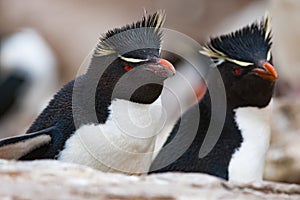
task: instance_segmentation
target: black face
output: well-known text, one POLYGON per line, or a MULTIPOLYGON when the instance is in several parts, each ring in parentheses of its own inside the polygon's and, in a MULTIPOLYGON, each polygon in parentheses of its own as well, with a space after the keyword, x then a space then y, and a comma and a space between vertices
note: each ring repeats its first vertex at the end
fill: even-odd
POLYGON ((163 83, 165 79, 173 75, 174 72, 169 68, 174 66, 168 66, 168 64, 164 63, 164 59, 159 58, 159 49, 142 49, 131 52, 124 54, 120 56, 106 69, 101 78, 98 86, 99 92, 104 91, 102 87, 106 87, 105 93, 111 95, 111 99, 123 99, 138 103, 149 104, 153 103, 160 95, 162 91, 163 87, 163 83), (103 83, 107 83, 104 85, 103 83))
POLYGON ((275 82, 277 78, 277 73, 272 65, 271 44, 271 38, 270 21, 268 17, 267 17, 259 23, 256 22, 232 33, 211 39, 211 40, 203 49, 202 53, 205 55, 210 57, 215 62, 223 80, 222 80, 225 86, 227 98, 227 105, 233 108, 249 106, 260 107, 265 107, 270 102, 273 92, 275 82))
POLYGON ((147 104, 153 103, 160 95, 162 91, 163 86, 163 82, 167 77, 161 77, 156 75, 153 71, 149 71, 143 68, 146 66, 153 64, 153 65, 157 64, 157 60, 159 57, 159 51, 155 49, 144 49, 142 50, 138 50, 124 54, 122 57, 126 59, 126 58, 144 60, 140 62, 129 62, 125 60, 118 58, 118 64, 120 67, 118 72, 121 76, 119 80, 114 80, 118 82, 115 91, 121 91, 114 93, 112 98, 116 98, 129 100, 133 102, 147 104), (152 82, 154 83, 147 83, 152 82))
POLYGON ((239 107, 254 106, 259 108, 264 107, 268 105, 272 97, 275 83, 274 81, 265 79, 252 71, 260 67, 253 65, 243 67, 231 62, 226 61, 218 66, 218 68, 222 77, 226 92, 227 98, 227 102, 230 107, 234 108, 239 107))

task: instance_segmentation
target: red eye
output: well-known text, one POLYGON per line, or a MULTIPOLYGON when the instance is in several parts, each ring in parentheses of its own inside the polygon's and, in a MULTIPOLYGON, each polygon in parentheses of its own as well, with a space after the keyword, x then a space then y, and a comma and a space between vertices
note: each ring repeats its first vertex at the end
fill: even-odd
POLYGON ((235 75, 241 75, 242 73, 242 69, 238 68, 235 68, 233 71, 235 75))
POLYGON ((127 71, 129 71, 133 69, 134 68, 130 66, 126 66, 123 68, 127 71))

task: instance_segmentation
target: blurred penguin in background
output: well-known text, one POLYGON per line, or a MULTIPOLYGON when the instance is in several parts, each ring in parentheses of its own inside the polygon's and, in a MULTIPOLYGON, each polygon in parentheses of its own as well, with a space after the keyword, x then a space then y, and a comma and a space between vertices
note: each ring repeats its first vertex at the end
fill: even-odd
POLYGON ((47 104, 48 100, 51 96, 57 87, 56 58, 45 40, 35 30, 29 29, 23 29, 7 37, 3 37, 1 41, 0 55, 0 138, 17 134, 23 132, 28 128, 27 126, 47 104))

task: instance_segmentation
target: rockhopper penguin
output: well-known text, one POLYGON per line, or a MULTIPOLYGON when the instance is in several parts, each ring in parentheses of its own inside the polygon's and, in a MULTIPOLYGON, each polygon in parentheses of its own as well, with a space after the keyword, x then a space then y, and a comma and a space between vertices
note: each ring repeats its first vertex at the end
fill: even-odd
POLYGON ((120 172, 131 174, 144 173, 148 171, 151 162, 155 139, 155 133, 161 129, 162 124, 162 108, 160 100, 164 80, 174 75, 175 71, 173 64, 159 57, 163 33, 160 28, 164 22, 165 16, 163 12, 159 11, 151 15, 146 15, 138 22, 108 31, 100 40, 95 50, 89 67, 86 73, 65 85, 54 97, 49 104, 32 125, 25 135, 10 138, 0 141, 0 157, 10 159, 28 160, 39 159, 54 159, 86 165, 103 171, 120 172))
POLYGON ((274 89, 274 85, 278 75, 273 66, 272 62, 270 21, 267 16, 260 22, 256 22, 237 31, 232 33, 211 39, 209 43, 204 47, 201 53, 211 58, 215 63, 215 67, 211 71, 207 82, 208 86, 208 90, 203 98, 198 105, 189 110, 176 125, 164 146, 152 164, 150 169, 151 173, 165 172, 169 171, 198 172, 207 173, 230 181, 247 182, 262 180, 265 154, 268 148, 270 133, 269 119, 270 115, 270 103, 274 89), (220 134, 213 131, 209 133, 217 137, 212 149, 204 156, 199 156, 201 147, 204 143, 210 124, 214 127, 221 124, 220 134), (221 119, 221 114, 212 112, 212 100, 210 97, 212 93, 220 93, 223 87, 225 89, 224 96, 224 101, 214 107, 225 106, 224 113, 225 118, 221 119), (200 119, 198 123, 198 129, 196 133, 190 132, 190 127, 194 123, 193 112, 200 110, 200 119), (185 149, 182 154, 175 156, 172 162, 161 165, 166 160, 173 156, 181 149, 185 149), (218 79, 215 72, 219 72, 220 75, 218 79), (216 117, 212 117, 213 113, 216 117))

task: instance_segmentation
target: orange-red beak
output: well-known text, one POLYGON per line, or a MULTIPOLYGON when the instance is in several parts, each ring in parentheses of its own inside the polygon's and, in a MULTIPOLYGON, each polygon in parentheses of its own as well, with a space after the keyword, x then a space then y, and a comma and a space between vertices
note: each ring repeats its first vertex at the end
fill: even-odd
POLYGON ((205 94, 207 90, 207 87, 205 83, 204 82, 200 82, 202 83, 198 84, 196 88, 194 88, 195 94, 197 98, 198 103, 201 99, 202 99, 205 94))
POLYGON ((256 68, 252 70, 255 74, 262 78, 266 80, 272 81, 276 81, 278 79, 278 75, 276 71, 273 66, 269 63, 268 62, 264 62, 262 65, 262 68, 256 68))
POLYGON ((164 59, 160 58, 158 58, 155 63, 147 65, 145 68, 152 71, 159 76, 166 78, 174 76, 176 71, 173 65, 168 61, 164 59))

